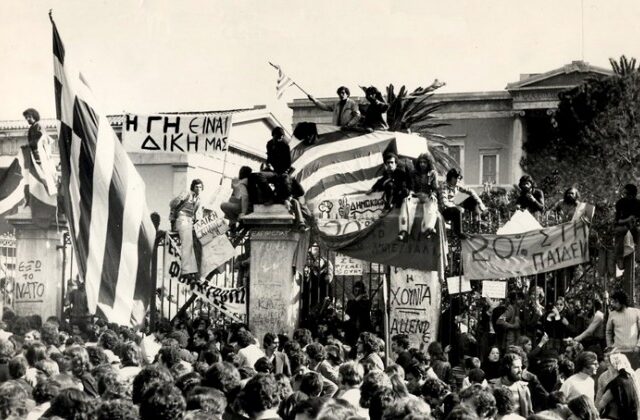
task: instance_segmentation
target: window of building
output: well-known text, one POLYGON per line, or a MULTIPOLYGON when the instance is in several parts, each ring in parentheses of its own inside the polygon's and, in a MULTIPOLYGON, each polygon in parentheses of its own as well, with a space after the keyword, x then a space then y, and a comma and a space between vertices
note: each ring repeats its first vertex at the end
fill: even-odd
POLYGON ((481 154, 481 166, 480 179, 482 184, 497 184, 499 177, 499 154, 481 154))
POLYGON ((443 145, 439 144, 429 144, 429 148, 436 148, 442 151, 447 154, 455 160, 458 164, 460 168, 464 169, 464 146, 462 141, 453 141, 452 144, 443 145))

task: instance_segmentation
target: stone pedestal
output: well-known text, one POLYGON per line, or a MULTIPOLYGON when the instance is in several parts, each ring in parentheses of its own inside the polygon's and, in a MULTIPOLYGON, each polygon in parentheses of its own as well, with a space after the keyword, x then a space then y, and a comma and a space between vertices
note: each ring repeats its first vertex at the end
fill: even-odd
POLYGON ((34 224, 31 215, 31 209, 27 207, 21 209, 17 214, 7 217, 7 221, 15 227, 16 245, 16 262, 13 307, 17 315, 24 316, 37 314, 41 316, 43 321, 50 316, 60 317, 62 309, 63 287, 62 283, 63 257, 56 247, 61 243, 63 234, 66 230, 66 221, 60 221, 58 225, 54 220, 47 226, 41 226, 34 224))
POLYGON ((298 325, 301 275, 306 255, 305 233, 293 228, 294 219, 283 205, 264 206, 256 205, 252 213, 243 218, 243 222, 251 228, 250 245, 250 270, 248 316, 248 324, 255 336, 261 341, 265 333, 270 332, 290 335, 298 325))

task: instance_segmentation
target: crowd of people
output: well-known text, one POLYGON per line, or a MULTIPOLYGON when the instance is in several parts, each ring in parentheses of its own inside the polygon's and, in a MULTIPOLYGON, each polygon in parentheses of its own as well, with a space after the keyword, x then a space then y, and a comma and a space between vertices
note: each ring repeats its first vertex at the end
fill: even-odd
MULTIPOLYGON (((558 307, 542 319, 544 334, 537 343, 515 332, 488 345, 483 353, 457 342, 444 346, 436 340, 421 348, 411 347, 411 338, 404 334, 393 335, 388 342, 368 331, 349 331, 349 338, 326 323, 294 331, 291 336, 269 333, 257 338, 244 324, 213 325, 206 315, 159 322, 155 333, 149 334, 99 320, 71 326, 51 317, 43 323, 39 316, 20 317, 5 309, 0 327, 0 418, 15 419, 272 419, 294 420, 313 419, 452 419, 624 419, 639 418, 639 397, 640 333, 640 311, 629 306, 627 295, 619 290, 610 296, 610 314, 604 319, 601 306, 595 306, 590 324, 572 337, 558 340, 553 328, 569 328, 566 312, 558 307)), ((494 322, 510 329, 519 316, 508 307, 494 322)))

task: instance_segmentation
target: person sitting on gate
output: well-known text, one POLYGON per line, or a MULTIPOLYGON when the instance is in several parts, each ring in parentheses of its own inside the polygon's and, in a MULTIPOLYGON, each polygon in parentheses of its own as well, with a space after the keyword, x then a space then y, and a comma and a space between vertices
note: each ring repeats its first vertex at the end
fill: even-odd
POLYGON ((200 200, 200 195, 204 188, 203 180, 195 179, 191 182, 190 191, 182 193, 170 201, 170 220, 173 231, 178 231, 180 237, 181 243, 182 275, 193 274, 199 273, 198 266, 194 250, 193 231, 193 226, 196 221, 202 218, 203 214, 203 210, 200 200))
POLYGON ((249 178, 252 173, 252 169, 247 166, 241 166, 238 177, 232 180, 232 194, 228 201, 220 204, 220 206, 225 216, 229 221, 230 230, 235 231, 237 223, 241 217, 251 212, 251 205, 249 193, 249 178))
POLYGON ((532 177, 528 175, 525 175, 520 178, 519 182, 520 194, 516 200, 516 204, 519 209, 529 211, 535 218, 539 217, 544 210, 545 206, 544 199, 544 193, 539 189, 537 189, 532 177))
POLYGON ((475 191, 462 185, 460 181, 464 178, 456 168, 452 168, 447 173, 445 182, 441 185, 440 192, 440 210, 445 220, 452 223, 453 230, 458 236, 463 237, 462 226, 462 215, 466 210, 476 217, 487 210, 482 201, 475 191), (459 192, 470 196, 458 205, 455 203, 455 199, 459 192))
POLYGON ((389 210, 394 208, 400 208, 404 199, 408 196, 412 187, 411 182, 411 178, 405 169, 398 167, 398 157, 393 153, 386 153, 384 156, 384 171, 383 176, 376 181, 372 187, 366 194, 380 191, 384 192, 385 209, 389 210))
POLYGON ((434 168, 435 162, 430 153, 423 153, 416 159, 414 170, 410 173, 412 189, 412 192, 403 200, 400 211, 398 240, 402 241, 406 241, 414 222, 416 210, 418 205, 422 205, 423 213, 421 227, 422 234, 430 235, 435 232, 435 226, 438 211, 437 206, 437 175, 434 168))
POLYGON ((572 186, 565 190, 564 194, 562 199, 558 201, 552 206, 551 210, 556 212, 559 222, 567 222, 573 220, 577 209, 582 203, 579 200, 580 194, 577 188, 572 186))

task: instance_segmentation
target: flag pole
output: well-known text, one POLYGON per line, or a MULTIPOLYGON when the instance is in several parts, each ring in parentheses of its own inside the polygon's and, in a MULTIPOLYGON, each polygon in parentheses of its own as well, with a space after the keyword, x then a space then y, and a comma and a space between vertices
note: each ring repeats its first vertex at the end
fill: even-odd
MULTIPOLYGON (((301 92, 308 96, 310 96, 310 94, 306 91, 299 85, 296 82, 292 80, 292 85, 296 86, 301 92)), ((273 67, 278 70, 280 70, 280 68, 272 63, 270 61, 269 64, 273 67)))

